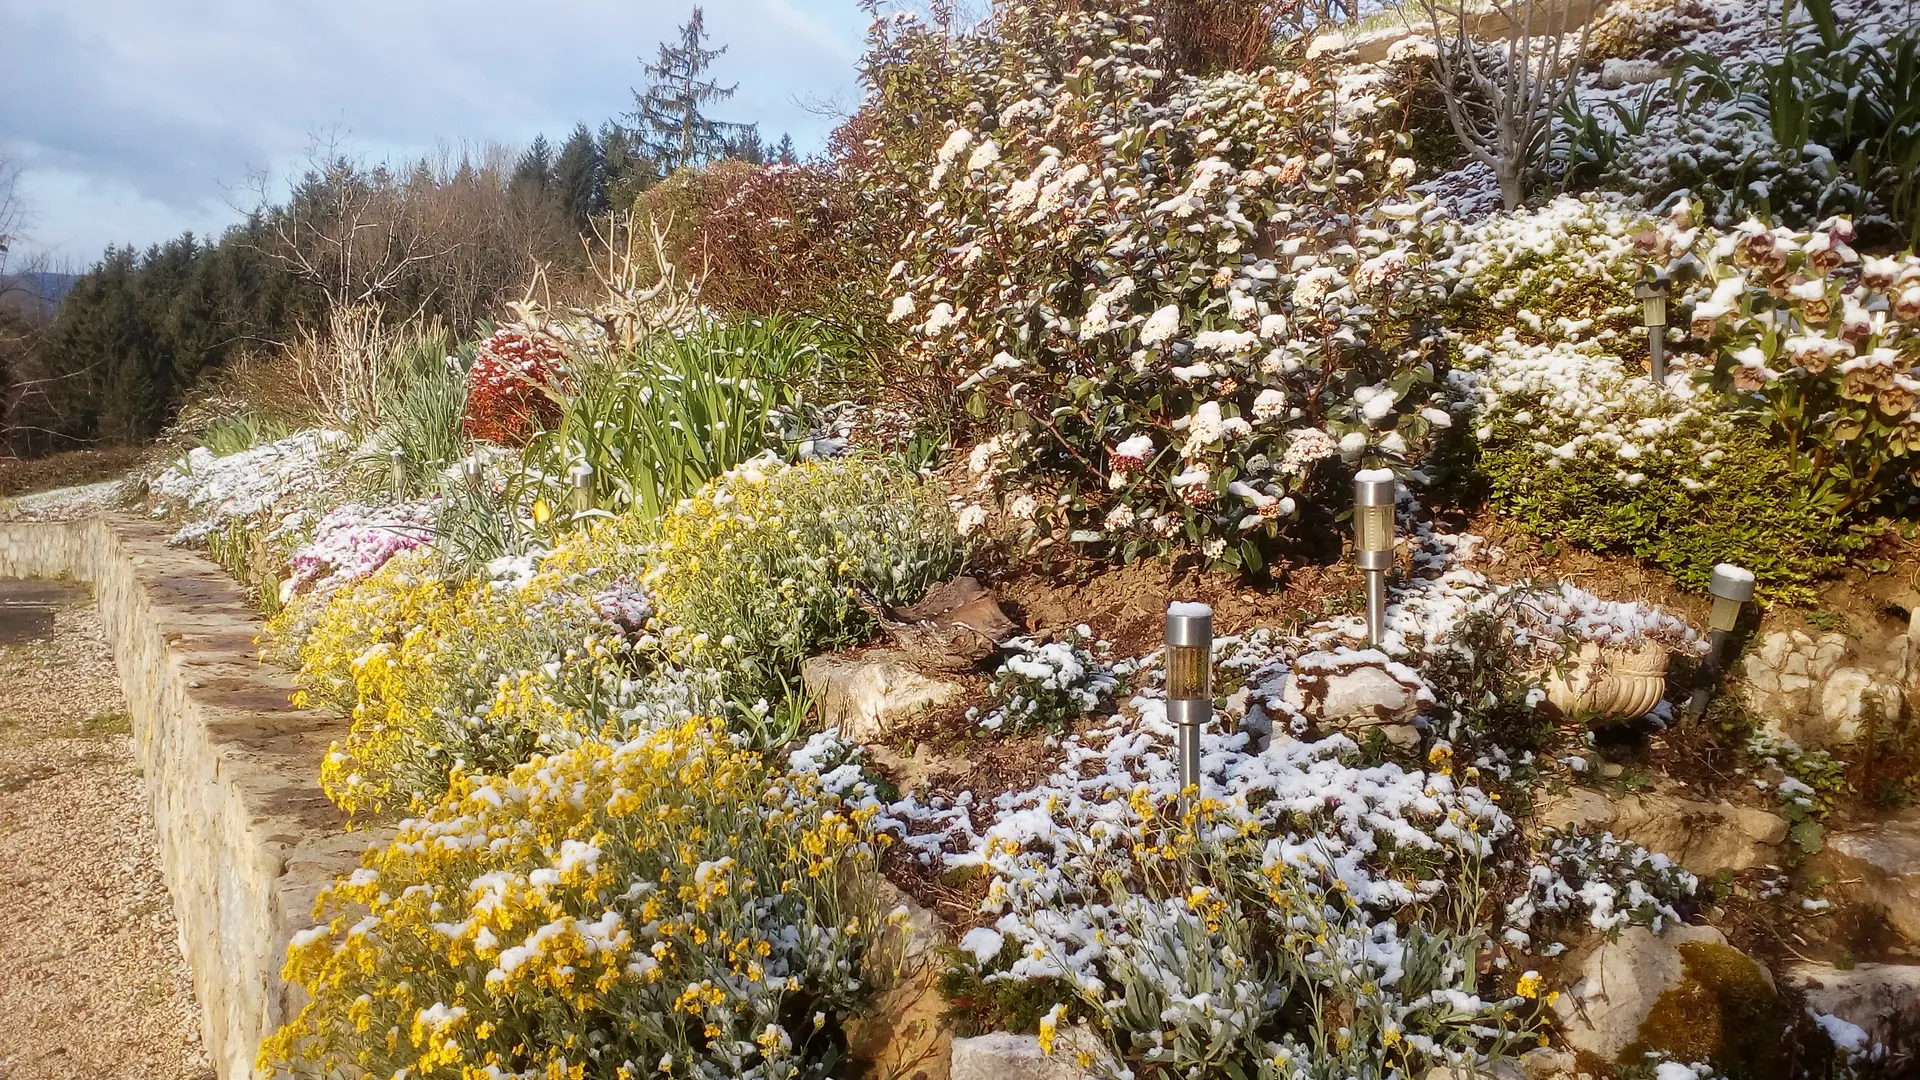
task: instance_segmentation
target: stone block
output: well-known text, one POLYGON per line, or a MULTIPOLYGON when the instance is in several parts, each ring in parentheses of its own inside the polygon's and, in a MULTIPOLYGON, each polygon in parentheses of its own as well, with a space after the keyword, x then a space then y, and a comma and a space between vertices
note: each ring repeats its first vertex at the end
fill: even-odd
POLYGON ((880 741, 900 722, 959 699, 965 690, 958 681, 926 674, 913 665, 904 652, 887 647, 814 657, 802 664, 802 681, 819 708, 823 723, 851 741, 862 743, 880 741))

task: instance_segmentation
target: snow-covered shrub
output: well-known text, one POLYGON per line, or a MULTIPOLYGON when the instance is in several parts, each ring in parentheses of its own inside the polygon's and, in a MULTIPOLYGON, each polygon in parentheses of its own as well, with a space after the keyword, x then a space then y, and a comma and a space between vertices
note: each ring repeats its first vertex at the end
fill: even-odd
POLYGON ((1644 331, 1633 285, 1643 271, 1644 253, 1637 249, 1634 238, 1655 225, 1653 217, 1601 199, 1560 196, 1538 209, 1496 215, 1461 226, 1449 236, 1451 250, 1435 268, 1454 283, 1449 328, 1459 332, 1496 334, 1510 326, 1519 339, 1531 342, 1582 341, 1597 343, 1623 355, 1644 354, 1644 331))
POLYGON ((1597 201, 1563 198, 1539 210, 1502 215, 1462 228, 1445 269, 1455 278, 1454 307, 1463 314, 1452 390, 1476 409, 1472 468, 1498 506, 1540 534, 1646 558, 1700 588, 1717 561, 1753 566, 1767 588, 1790 593, 1835 566, 1854 545, 1845 508, 1823 494, 1829 484, 1796 461, 1793 437, 1784 427, 1751 408, 1756 398, 1715 388, 1698 348, 1736 352, 1761 324, 1733 310, 1771 307, 1764 286, 1733 285, 1716 299, 1712 281, 1689 284, 1688 268, 1706 267, 1709 277, 1738 252, 1738 236, 1694 227, 1684 214, 1656 220, 1597 201), (1646 348, 1631 284, 1648 264, 1674 266, 1677 275, 1668 383, 1658 388, 1638 369, 1646 348), (1688 297, 1710 316, 1699 325, 1720 335, 1708 341, 1684 341, 1688 297))
POLYGON ((324 891, 315 908, 321 924, 293 937, 285 973, 308 1000, 261 1048, 267 1075, 717 1077, 787 1080, 826 1077, 841 1061, 842 1029, 870 988, 865 956, 887 921, 868 892, 845 885, 872 872, 880 846, 869 826, 879 807, 856 773, 815 771, 830 749, 819 736, 781 769, 740 746, 719 721, 692 719, 616 745, 595 740, 496 777, 460 777, 443 800, 364 856, 361 868, 324 891))
POLYGON ((1415 167, 1403 154, 1396 78, 1380 69, 1174 77, 1143 5, 1120 0, 1069 13, 1015 5, 942 51, 946 97, 933 100, 943 141, 918 175, 925 207, 890 278, 891 319, 906 335, 905 360, 956 379, 975 417, 1001 430, 985 465, 1006 492, 1009 512, 1032 536, 1100 545, 1119 557, 1194 545, 1218 565, 1256 568, 1298 514, 1330 510, 1324 457, 1408 461, 1449 415, 1429 405, 1437 341, 1420 315, 1440 299, 1428 270, 1433 205, 1404 196, 1415 167))
POLYGON ((980 720, 980 727, 1015 734, 1037 726, 1059 730, 1065 723, 1091 713, 1118 689, 1120 681, 1112 664, 1110 643, 1095 641, 1090 630, 1083 626, 1044 642, 1025 637, 1012 639, 1003 647, 1009 655, 989 682, 989 694, 999 706, 980 720))
POLYGON ((1581 920, 1593 928, 1612 934, 1629 925, 1645 926, 1658 931, 1665 922, 1684 923, 1683 910, 1691 907, 1699 884, 1695 876, 1665 857, 1604 833, 1590 837, 1577 830, 1550 830, 1538 857, 1529 870, 1526 889, 1507 906, 1508 939, 1525 948, 1539 930, 1572 925, 1581 920))
POLYGON ((1059 1007, 1038 1022, 1044 1040, 1069 1016, 1085 1017, 1131 1067, 1156 1066, 1174 1075, 1224 1075, 1223 1062, 1239 1064, 1246 1076, 1305 1078, 1418 1074, 1427 1064, 1468 1060, 1529 1038, 1536 1017, 1527 998, 1488 991, 1474 970, 1479 940, 1449 914, 1476 908, 1480 864, 1512 825, 1486 793, 1442 767, 1429 772, 1361 763, 1356 745, 1342 735, 1314 742, 1283 738, 1255 753, 1246 734, 1203 733, 1201 794, 1182 815, 1164 701, 1141 695, 1108 724, 1064 737, 1055 772, 1045 783, 986 803, 906 800, 890 809, 909 852, 939 870, 982 869, 990 878, 983 908, 997 918, 960 941, 971 988, 1023 985, 1059 1007))
POLYGON ((163 511, 183 523, 172 539, 177 544, 198 543, 236 522, 251 522, 268 532, 280 526, 286 514, 299 513, 340 488, 337 477, 347 453, 348 436, 338 431, 310 430, 233 454, 218 456, 204 447, 197 447, 147 481, 149 493, 163 511))
POLYGON ((432 535, 436 504, 430 501, 375 508, 351 502, 328 511, 313 528, 311 538, 291 554, 289 577, 281 584, 283 603, 297 594, 324 594, 370 575, 397 553, 425 544, 432 535))
POLYGON ((538 431, 548 428, 559 416, 559 405, 553 394, 562 378, 568 355, 559 340, 548 334, 516 324, 499 328, 479 346, 468 380, 463 429, 468 438, 508 446, 523 446, 538 431))
POLYGON ((1795 460, 1760 423, 1738 416, 1717 394, 1676 375, 1663 393, 1643 375, 1591 345, 1527 345, 1511 333, 1491 342, 1466 346, 1468 372, 1455 377, 1481 394, 1477 464, 1495 504, 1534 533, 1603 550, 1631 553, 1666 569, 1691 588, 1704 588, 1714 564, 1728 560, 1750 568, 1775 595, 1794 595, 1816 576, 1838 566, 1851 543, 1844 524, 1791 482, 1795 460))

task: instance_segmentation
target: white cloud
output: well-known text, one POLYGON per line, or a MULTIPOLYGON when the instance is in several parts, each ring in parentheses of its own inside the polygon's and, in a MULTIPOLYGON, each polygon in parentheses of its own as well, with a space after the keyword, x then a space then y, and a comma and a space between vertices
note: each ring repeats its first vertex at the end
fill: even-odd
MULTIPOLYGON (((539 133, 562 139, 581 120, 594 126, 631 108, 630 88, 644 78, 639 65, 685 20, 692 4, 651 0, 554 0, 541 4, 480 0, 459 4, 406 0, 332 0, 324 4, 285 4, 248 0, 0 0, 0 102, 0 154, 18 159, 35 218, 30 246, 87 261, 107 242, 149 244, 188 228, 212 229, 238 218, 228 206, 253 171, 282 177, 299 164, 314 132, 335 131, 351 146, 377 156, 421 154, 438 144, 523 143, 539 133)), ((853 0, 705 0, 711 43, 730 46, 714 67, 717 80, 739 84, 738 96, 713 110, 724 119, 759 122, 768 139, 788 131, 803 150, 822 147, 831 123, 796 106, 796 96, 856 100, 854 68, 866 19, 853 0)))

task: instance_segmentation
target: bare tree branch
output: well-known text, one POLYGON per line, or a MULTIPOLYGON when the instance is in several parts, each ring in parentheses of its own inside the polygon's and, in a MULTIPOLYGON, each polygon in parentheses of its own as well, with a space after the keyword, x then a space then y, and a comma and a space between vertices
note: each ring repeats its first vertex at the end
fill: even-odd
POLYGON ((1511 211, 1524 201, 1528 178, 1551 133, 1554 117, 1574 92, 1590 40, 1591 20, 1581 15, 1577 40, 1570 49, 1568 41, 1579 0, 1490 0, 1490 11, 1471 16, 1465 0, 1416 0, 1436 44, 1434 72, 1452 127, 1471 157, 1491 169, 1499 182, 1503 203, 1511 211), (1499 41, 1481 41, 1477 29, 1499 30, 1499 41))

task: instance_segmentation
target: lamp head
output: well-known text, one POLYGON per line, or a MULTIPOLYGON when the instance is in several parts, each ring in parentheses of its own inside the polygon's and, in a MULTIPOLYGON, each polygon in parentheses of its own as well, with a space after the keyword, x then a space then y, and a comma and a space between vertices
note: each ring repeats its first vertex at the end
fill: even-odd
POLYGON ((1397 482, 1392 472, 1386 469, 1370 469, 1356 473, 1354 484, 1355 499, 1354 520, 1356 553, 1361 569, 1380 570, 1389 568, 1394 544, 1394 512, 1397 490, 1397 482))

